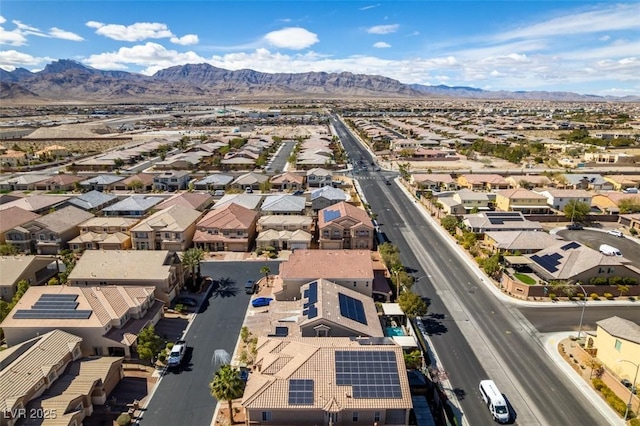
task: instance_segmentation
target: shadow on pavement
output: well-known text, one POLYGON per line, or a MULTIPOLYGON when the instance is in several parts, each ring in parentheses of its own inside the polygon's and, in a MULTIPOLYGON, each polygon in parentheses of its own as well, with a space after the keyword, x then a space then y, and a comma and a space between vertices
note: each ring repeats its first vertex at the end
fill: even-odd
POLYGON ((445 317, 444 315, 440 314, 430 314, 429 316, 421 318, 426 332, 430 335, 440 335, 448 332, 448 328, 444 325, 442 321, 445 317))

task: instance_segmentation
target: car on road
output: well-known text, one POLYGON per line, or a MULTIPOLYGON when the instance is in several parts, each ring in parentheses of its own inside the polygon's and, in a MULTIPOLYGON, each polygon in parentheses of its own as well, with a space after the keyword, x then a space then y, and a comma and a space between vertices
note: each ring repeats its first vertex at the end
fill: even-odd
POLYGON ((178 340, 172 348, 170 353, 167 359, 167 366, 170 368, 175 368, 179 367, 182 363, 186 351, 187 345, 186 340, 178 340))
POLYGON ((246 294, 254 294, 254 293, 256 289, 256 281, 252 280, 247 280, 247 281, 245 284, 245 290, 246 294))
POLYGON ((257 298, 252 300, 252 302, 251 302, 253 307, 260 307, 269 306, 270 302, 274 299, 267 297, 259 297, 257 298))
POLYGON ((190 297, 178 297, 176 300, 176 304, 181 304, 185 306, 191 307, 195 307, 198 305, 198 301, 194 298, 190 297))
POLYGON ((566 229, 571 230, 583 230, 584 228, 582 224, 578 223, 571 223, 566 226, 566 229))
POLYGON ((611 230, 607 232, 607 234, 620 238, 624 237, 623 233, 621 231, 617 230, 611 230))

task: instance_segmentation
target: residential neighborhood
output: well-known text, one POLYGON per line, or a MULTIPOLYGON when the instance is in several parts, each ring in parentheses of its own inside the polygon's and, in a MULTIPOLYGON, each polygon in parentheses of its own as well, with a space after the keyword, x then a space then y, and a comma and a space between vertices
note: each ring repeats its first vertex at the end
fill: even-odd
MULTIPOLYGON (((460 376, 441 342, 452 322, 468 323, 473 300, 483 300, 489 312, 520 308, 555 313, 559 324, 552 327, 533 313, 521 314, 528 325, 557 342, 546 368, 570 369, 578 377, 589 367, 599 375, 583 380, 587 396, 597 398, 606 414, 630 420, 613 397, 599 397, 605 387, 635 415, 640 409, 635 392, 640 351, 636 303, 640 295, 640 165, 638 111, 626 122, 616 147, 566 139, 582 126, 574 105, 563 105, 563 115, 538 105, 429 108, 415 113, 380 103, 375 109, 349 103, 326 110, 275 114, 256 120, 253 107, 220 108, 219 122, 198 126, 177 112, 151 127, 128 133, 99 124, 118 138, 110 148, 92 152, 79 150, 64 137, 24 137, 3 141, 0 183, 0 282, 2 345, 0 357, 0 397, 5 415, 0 424, 110 424, 121 417, 143 425, 171 415, 162 401, 170 383, 186 388, 189 380, 202 380, 203 392, 216 409, 188 415, 209 416, 209 424, 353 424, 404 425, 486 424, 491 418, 477 394, 463 399, 450 384, 460 376), (20 409, 56 412, 56 422, 23 418, 20 409), (167 362, 174 344, 186 348, 177 366, 167 362), (464 414, 468 403, 478 407, 479 424, 464 414), (135 378, 145 382, 132 399, 126 392, 135 378), (234 342, 204 355, 201 348, 228 340, 234 342), (237 385, 232 393, 216 392, 221 380, 237 385), (294 124, 283 120, 301 120, 299 113, 314 123, 294 124), (26 142, 39 150, 20 151, 26 142), (208 335, 224 325, 224 335, 208 335)), ((503 379, 496 377, 513 407, 511 422, 526 424, 535 416, 503 379)), ((602 113, 593 113, 594 121, 586 126, 592 139, 599 139, 602 113)), ((483 340, 482 331, 465 329, 460 338, 483 340)))

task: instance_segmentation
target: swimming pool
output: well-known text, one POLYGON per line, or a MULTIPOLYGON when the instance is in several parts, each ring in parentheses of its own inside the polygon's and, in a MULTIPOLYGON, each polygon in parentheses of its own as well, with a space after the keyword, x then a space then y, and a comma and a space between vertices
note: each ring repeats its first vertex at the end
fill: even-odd
POLYGON ((401 327, 386 327, 385 330, 385 335, 388 337, 399 336, 403 336, 405 335, 401 327))

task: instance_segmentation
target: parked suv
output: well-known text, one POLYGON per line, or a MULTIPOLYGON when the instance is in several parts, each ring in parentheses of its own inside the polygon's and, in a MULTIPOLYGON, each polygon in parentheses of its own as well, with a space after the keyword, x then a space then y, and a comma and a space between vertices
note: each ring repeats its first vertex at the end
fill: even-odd
POLYGON ((569 223, 566 228, 569 230, 583 230, 584 228, 582 224, 578 223, 569 223))
POLYGON ((253 280, 248 280, 245 285, 245 292, 248 294, 252 294, 255 292, 256 286, 256 282, 253 280))
POLYGON ((621 231, 617 230, 611 230, 606 233, 608 234, 617 237, 621 238, 623 237, 623 233, 621 231))

